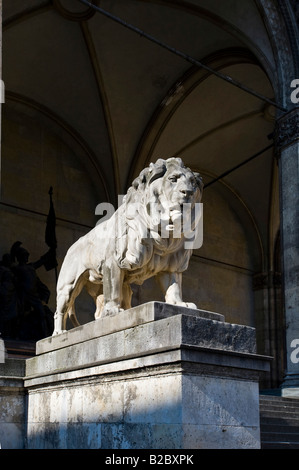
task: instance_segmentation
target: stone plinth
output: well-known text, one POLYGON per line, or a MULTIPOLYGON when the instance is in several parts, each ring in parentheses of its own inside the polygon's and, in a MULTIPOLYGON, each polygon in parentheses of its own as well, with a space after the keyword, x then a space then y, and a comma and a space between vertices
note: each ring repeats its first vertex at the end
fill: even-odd
POLYGON ((5 364, 0 364, 0 443, 1 449, 23 449, 25 445, 26 413, 26 399, 23 381, 23 379, 25 372, 25 360, 21 359, 16 359, 6 358, 5 364))
POLYGON ((260 448, 258 379, 260 373, 269 369, 268 359, 257 355, 255 349, 255 330, 249 327, 225 323, 223 316, 209 312, 176 307, 164 303, 152 302, 132 309, 113 317, 107 317, 41 341, 37 345, 37 356, 26 361, 25 385, 28 392, 28 415, 27 442, 28 448, 178 449, 215 448, 260 448))

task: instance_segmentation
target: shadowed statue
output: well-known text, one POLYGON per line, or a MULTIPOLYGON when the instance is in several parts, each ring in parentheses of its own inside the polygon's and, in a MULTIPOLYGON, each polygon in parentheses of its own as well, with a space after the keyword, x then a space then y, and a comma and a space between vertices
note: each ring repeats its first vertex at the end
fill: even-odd
POLYGON ((199 221, 195 205, 201 201, 203 186, 202 178, 185 166, 180 158, 173 157, 166 160, 160 159, 143 170, 129 189, 123 203, 109 220, 105 220, 76 242, 67 252, 58 278, 57 289, 57 304, 54 320, 55 324, 53 334, 61 333, 65 328, 66 320, 68 315, 75 326, 79 326, 75 311, 75 300, 84 287, 93 298, 96 305, 95 318, 116 314, 131 307, 132 290, 130 283, 140 284, 155 275, 165 296, 165 301, 172 304, 195 308, 195 304, 184 302, 182 298, 182 272, 187 269, 193 249, 186 249, 186 234, 182 229, 182 217, 189 222, 190 232, 194 231, 199 221))

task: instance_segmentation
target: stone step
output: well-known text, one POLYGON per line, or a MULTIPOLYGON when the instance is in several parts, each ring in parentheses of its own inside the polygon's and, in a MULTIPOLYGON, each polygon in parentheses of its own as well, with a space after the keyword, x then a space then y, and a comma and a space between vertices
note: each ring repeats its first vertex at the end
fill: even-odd
POLYGON ((298 424, 299 422, 299 418, 298 413, 282 411, 273 411, 268 410, 267 412, 260 411, 260 419, 264 421, 266 421, 269 419, 276 420, 277 422, 284 421, 288 423, 292 422, 293 420, 295 425, 297 420, 298 424))
POLYGON ((299 449, 299 400, 275 396, 264 396, 260 395, 260 418, 261 440, 261 449, 299 449))
POLYGON ((267 442, 267 441, 261 443, 261 449, 278 449, 276 450, 283 449, 299 449, 299 442, 296 443, 292 442, 283 441, 279 442, 267 442))
POLYGON ((299 441, 299 436, 298 432, 292 432, 286 431, 288 432, 261 432, 261 438, 262 442, 278 442, 282 441, 293 442, 295 443, 299 441))
POLYGON ((289 398, 274 396, 260 395, 260 396, 259 400, 261 404, 276 404, 291 405, 297 407, 299 407, 299 399, 295 398, 289 398))
POLYGON ((299 400, 295 399, 276 399, 278 398, 272 399, 267 399, 261 398, 260 400, 260 404, 263 405, 282 406, 292 406, 296 408, 299 408, 299 400))
POLYGON ((264 417, 289 417, 298 418, 299 420, 299 410, 290 409, 288 408, 284 409, 274 408, 276 407, 268 408, 261 408, 260 406, 260 415, 264 417))
POLYGON ((283 434, 287 433, 294 434, 299 436, 299 425, 292 425, 276 423, 275 424, 271 423, 261 422, 261 425, 262 433, 269 433, 271 432, 283 434))
POLYGON ((265 410, 284 411, 291 411, 299 413, 299 406, 297 406, 294 404, 287 404, 273 403, 275 404, 269 403, 260 403, 260 408, 261 410, 265 410))
POLYGON ((292 397, 288 396, 288 397, 273 395, 260 395, 260 401, 275 402, 285 402, 299 403, 299 398, 295 397, 292 397))
POLYGON ((268 398, 260 397, 260 414, 264 416, 279 416, 283 414, 287 416, 292 414, 299 417, 299 400, 293 399, 287 399, 280 397, 281 398, 275 397, 270 397, 268 398))
POLYGON ((261 405, 260 403, 260 412, 263 413, 271 413, 271 412, 275 413, 279 413, 284 414, 291 413, 298 416, 299 418, 299 408, 294 407, 294 406, 289 405, 282 406, 284 405, 261 405))

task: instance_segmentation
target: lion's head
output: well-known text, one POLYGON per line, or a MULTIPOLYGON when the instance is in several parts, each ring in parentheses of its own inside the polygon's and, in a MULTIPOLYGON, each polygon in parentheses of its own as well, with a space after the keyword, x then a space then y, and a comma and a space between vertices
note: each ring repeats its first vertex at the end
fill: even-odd
POLYGON ((192 211, 196 203, 200 202, 202 196, 203 184, 201 176, 185 166, 180 157, 173 157, 166 160, 162 159, 158 159, 156 163, 151 163, 149 167, 145 168, 133 182, 127 193, 125 200, 128 209, 127 213, 130 219, 130 215, 136 218, 136 212, 146 220, 146 226, 153 228, 158 226, 160 221, 169 219, 169 228, 174 220, 183 215, 183 211, 187 213, 192 211))
POLYGON ((186 167, 181 159, 177 157, 166 159, 158 159, 156 163, 152 163, 146 168, 141 173, 133 182, 124 199, 126 230, 126 242, 123 237, 121 258, 124 261, 119 264, 127 264, 127 259, 132 267, 139 267, 145 264, 155 250, 170 251, 181 250, 184 237, 184 225, 185 221, 192 232, 197 222, 195 209, 196 203, 200 202, 202 196, 203 184, 202 179, 199 174, 186 167))

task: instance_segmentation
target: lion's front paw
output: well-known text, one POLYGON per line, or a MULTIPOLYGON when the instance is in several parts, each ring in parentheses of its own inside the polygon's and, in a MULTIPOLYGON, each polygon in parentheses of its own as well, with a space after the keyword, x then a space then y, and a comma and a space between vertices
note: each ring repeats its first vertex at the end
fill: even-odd
POLYGON ((184 303, 187 308, 193 309, 197 309, 197 307, 194 303, 188 302, 190 303, 184 303))
POLYGON ((60 329, 62 330, 55 329, 52 334, 52 336, 55 336, 62 333, 64 333, 68 330, 64 330, 60 329))
POLYGON ((103 311, 101 317, 109 316, 113 316, 116 315, 121 312, 125 310, 124 309, 119 307, 119 305, 111 304, 109 303, 104 306, 103 311))
POLYGON ((188 302, 178 301, 176 302, 171 302, 175 305, 185 307, 192 309, 197 309, 197 307, 194 303, 188 302))

